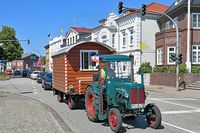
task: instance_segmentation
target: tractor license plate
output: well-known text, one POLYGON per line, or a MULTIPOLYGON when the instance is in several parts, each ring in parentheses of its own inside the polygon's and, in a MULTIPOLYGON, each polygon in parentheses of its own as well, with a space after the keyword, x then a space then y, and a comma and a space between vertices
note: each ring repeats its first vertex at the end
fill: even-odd
POLYGON ((131 104, 131 108, 142 108, 146 105, 143 104, 131 104))

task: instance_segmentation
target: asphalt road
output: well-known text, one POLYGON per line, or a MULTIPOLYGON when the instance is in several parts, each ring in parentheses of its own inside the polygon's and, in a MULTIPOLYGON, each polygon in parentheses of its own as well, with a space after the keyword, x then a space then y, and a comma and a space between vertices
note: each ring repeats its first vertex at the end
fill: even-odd
MULTIPOLYGON (((124 120, 123 127, 123 131, 129 133, 161 133, 200 133, 200 99, 195 99, 180 97, 154 92, 150 92, 146 103, 152 102, 156 104, 160 109, 162 113, 162 126, 157 130, 149 128, 147 125, 144 117, 140 117, 133 120, 130 119, 124 120)), ((48 105, 54 109, 62 119, 64 123, 66 123, 71 129, 75 133, 112 133, 110 128, 106 122, 94 123, 89 121, 87 117, 84 109, 69 110, 65 103, 60 103, 57 101, 55 96, 53 96, 52 91, 44 91, 41 86, 41 84, 39 84, 35 81, 30 79, 24 78, 16 78, 6 81, 0 81, 0 91, 4 91, 16 93, 30 97, 38 100, 48 105)), ((65 124, 64 124, 62 125, 63 129, 65 124)))

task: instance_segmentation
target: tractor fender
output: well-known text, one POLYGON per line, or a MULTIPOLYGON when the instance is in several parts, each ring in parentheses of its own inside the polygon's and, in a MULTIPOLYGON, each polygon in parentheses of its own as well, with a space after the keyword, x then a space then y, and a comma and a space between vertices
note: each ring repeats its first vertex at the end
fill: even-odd
POLYGON ((90 84, 92 85, 88 85, 87 88, 90 87, 93 89, 94 93, 98 95, 98 89, 99 89, 97 84, 90 84))
POLYGON ((149 108, 153 108, 151 107, 155 106, 155 103, 149 103, 149 105, 148 103, 144 109, 144 114, 146 114, 148 109, 149 108))

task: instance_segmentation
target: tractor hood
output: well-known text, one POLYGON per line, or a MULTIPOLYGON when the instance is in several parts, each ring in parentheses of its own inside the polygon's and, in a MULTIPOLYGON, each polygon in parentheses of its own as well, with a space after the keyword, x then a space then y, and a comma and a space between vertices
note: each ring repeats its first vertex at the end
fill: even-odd
POLYGON ((140 88, 144 88, 144 85, 143 84, 131 83, 121 82, 123 83, 118 82, 116 83, 112 83, 114 88, 121 88, 130 89, 135 88, 133 89, 140 88))

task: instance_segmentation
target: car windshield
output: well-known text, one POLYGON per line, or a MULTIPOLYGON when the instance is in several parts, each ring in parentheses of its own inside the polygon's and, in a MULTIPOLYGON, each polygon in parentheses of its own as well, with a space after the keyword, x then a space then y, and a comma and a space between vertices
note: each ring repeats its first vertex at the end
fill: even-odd
POLYGON ((41 72, 37 75, 42 76, 46 73, 45 72, 41 72))
POLYGON ((105 63, 108 76, 110 74, 108 73, 112 70, 115 74, 115 77, 120 78, 129 78, 131 75, 131 62, 129 61, 118 61, 116 62, 107 62, 105 63))

